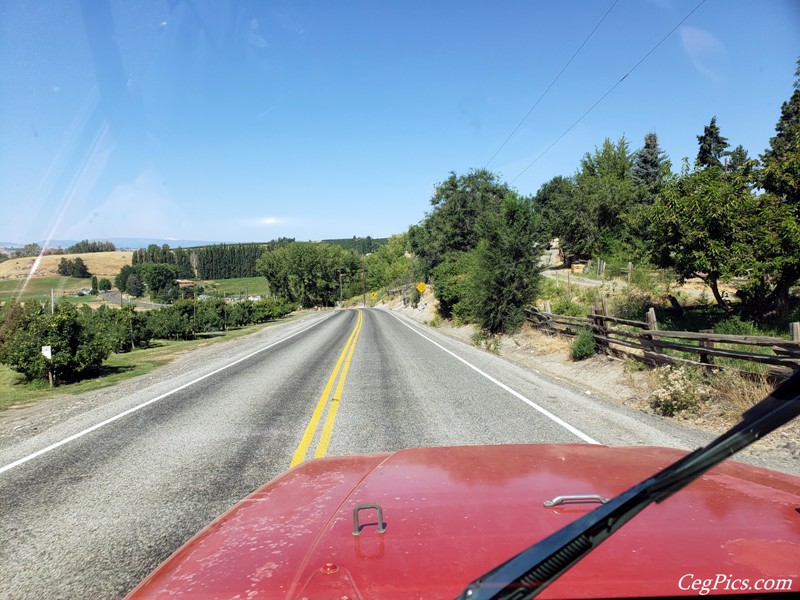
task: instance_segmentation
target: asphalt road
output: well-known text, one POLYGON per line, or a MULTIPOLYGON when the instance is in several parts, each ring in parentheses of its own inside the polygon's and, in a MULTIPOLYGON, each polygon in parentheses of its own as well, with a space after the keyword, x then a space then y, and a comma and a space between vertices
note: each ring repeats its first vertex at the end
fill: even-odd
POLYGON ((0 598, 117 598, 123 595, 193 534, 234 503, 288 467, 306 440, 308 459, 317 451, 338 454, 376 452, 416 446, 509 443, 566 443, 641 444, 693 448, 705 441, 663 420, 602 402, 389 312, 375 309, 318 313, 266 329, 256 335, 206 349, 189 360, 110 391, 107 400, 0 450, 0 598), (330 401, 324 391, 335 393, 344 372, 339 400, 330 401), (315 428, 312 417, 317 406, 322 407, 315 428), (328 416, 336 403, 335 420, 328 416))

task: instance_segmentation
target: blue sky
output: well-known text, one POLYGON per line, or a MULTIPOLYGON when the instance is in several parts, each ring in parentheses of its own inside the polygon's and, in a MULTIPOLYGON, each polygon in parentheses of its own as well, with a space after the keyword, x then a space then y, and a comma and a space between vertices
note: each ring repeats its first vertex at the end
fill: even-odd
POLYGON ((118 237, 150 237, 223 241, 266 241, 283 235, 303 240, 400 233, 423 218, 435 183, 486 164, 613 4, 608 15, 539 105, 488 166, 523 194, 532 194, 552 176, 573 174, 582 155, 609 138, 628 137, 634 150, 654 130, 677 170, 684 155, 695 159, 696 137, 714 114, 724 135, 756 156, 766 148, 784 101, 791 95, 800 44, 800 1, 707 0, 583 120, 529 168, 525 169, 698 5, 699 0, 497 1, 333 1, 295 2, 188 0, 131 2, 62 0, 0 1, 0 242, 118 237))

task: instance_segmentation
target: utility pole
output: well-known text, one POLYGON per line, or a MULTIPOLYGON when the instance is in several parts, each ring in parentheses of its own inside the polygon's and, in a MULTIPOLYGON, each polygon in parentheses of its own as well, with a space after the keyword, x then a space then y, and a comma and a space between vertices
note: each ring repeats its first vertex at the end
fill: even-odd
POLYGON ((366 276, 365 265, 363 261, 363 256, 362 259, 362 283, 363 303, 363 307, 366 307, 366 276))
MULTIPOLYGON (((54 290, 55 289, 51 288, 51 315, 54 314, 54 290)), ((51 383, 51 388, 52 386, 52 381, 51 383)))

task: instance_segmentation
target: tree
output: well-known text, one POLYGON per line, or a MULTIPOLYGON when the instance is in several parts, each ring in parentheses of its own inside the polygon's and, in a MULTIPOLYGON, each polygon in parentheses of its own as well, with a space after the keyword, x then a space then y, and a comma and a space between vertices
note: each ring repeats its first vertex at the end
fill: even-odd
POLYGON ((88 270, 84 262, 81 257, 77 257, 73 260, 72 277, 81 278, 90 278, 92 275, 88 270))
POLYGON ((800 174, 800 58, 795 73, 794 91, 788 100, 782 104, 780 117, 776 125, 776 135, 770 139, 770 146, 761 156, 762 168, 755 173, 756 181, 766 192, 763 202, 773 208, 766 210, 772 223, 772 234, 762 240, 763 255, 761 260, 773 266, 761 271, 759 289, 754 298, 760 296, 764 311, 786 312, 788 306, 790 289, 800 277, 800 174))
POLYGON ((716 167, 723 167, 722 158, 727 155, 728 139, 722 136, 719 128, 716 123, 716 115, 711 120, 709 125, 704 128, 703 134, 697 137, 699 148, 696 160, 696 165, 701 168, 716 167))
POLYGON ((12 299, 0 306, 0 363, 6 363, 5 357, 8 346, 16 334, 18 330, 24 327, 28 319, 27 312, 37 304, 32 302, 22 304, 12 299))
POLYGON ((750 177, 751 173, 758 165, 758 161, 750 159, 747 152, 742 145, 738 145, 729 155, 730 159, 726 171, 739 174, 745 177, 750 177))
MULTIPOLYGON (((292 242, 277 249, 265 252, 257 262, 258 271, 265 276, 273 293, 285 300, 298 303, 305 308, 317 306, 333 306, 339 298, 339 272, 350 281, 356 282, 355 274, 361 271, 359 258, 354 253, 334 245, 310 242, 292 242)), ((357 281, 360 289, 360 276, 357 281)))
POLYGON ((177 267, 171 264, 165 263, 153 263, 147 262, 136 265, 135 271, 138 276, 147 286, 151 299, 159 298, 168 301, 177 297, 177 267))
POLYGON ((665 152, 660 148, 656 133, 650 132, 645 135, 643 147, 635 153, 631 170, 631 177, 633 181, 642 191, 640 198, 644 203, 649 204, 653 202, 665 179, 670 174, 670 164, 665 152))
POLYGON ((790 205, 795 212, 800 211, 800 59, 797 60, 796 78, 794 85, 795 90, 789 100, 782 104, 780 117, 776 127, 776 135, 770 139, 770 147, 760 156, 763 168, 759 174, 758 180, 764 190, 790 205))
POLYGON ((533 199, 534 209, 540 216, 540 222, 545 239, 559 238, 563 237, 571 217, 571 212, 575 206, 574 201, 577 190, 574 178, 569 178, 561 176, 557 176, 541 186, 533 199))
POLYGON ((125 291, 131 296, 138 298, 143 296, 145 291, 145 286, 139 278, 135 273, 131 273, 126 280, 126 284, 125 291))
POLYGON ((105 278, 101 278, 98 283, 98 287, 99 291, 106 292, 110 291, 112 287, 111 281, 109 279, 105 278))
POLYGON ((121 269, 119 273, 115 278, 114 284, 121 293, 127 290, 127 281, 129 276, 135 272, 132 267, 128 265, 124 265, 121 269))
POLYGON ((690 278, 700 278, 709 286, 719 306, 728 307, 719 289, 719 281, 729 280, 738 274, 740 265, 745 264, 750 254, 750 234, 753 229, 752 216, 755 212, 754 199, 746 183, 742 178, 726 175, 719 166, 702 169, 698 167, 694 172, 686 173, 666 187, 658 197, 651 213, 650 236, 653 241, 654 260, 659 266, 674 268, 681 281, 690 278))
POLYGON ((71 260, 63 258, 61 259, 57 268, 57 271, 60 275, 78 278, 88 278, 93 276, 88 270, 84 262, 80 257, 76 257, 75 259, 71 260))
POLYGON ((97 277, 93 275, 91 279, 91 294, 94 295, 98 295, 99 292, 98 287, 98 281, 97 277))
POLYGON ((506 183, 500 181, 499 176, 485 169, 478 169, 459 176, 452 172, 449 178, 437 186, 430 201, 432 209, 419 224, 409 229, 409 240, 411 248, 420 261, 423 271, 427 275, 451 253, 468 252, 476 248, 479 240, 479 224, 486 214, 497 209, 510 189, 506 183))
POLYGON ((46 311, 41 303, 31 301, 31 308, 26 310, 25 326, 17 330, 4 355, 5 362, 13 369, 23 374, 28 380, 45 379, 50 369, 60 380, 75 380, 101 365, 110 352, 110 347, 90 324, 82 320, 74 306, 65 302, 58 303, 53 314, 46 311), (42 346, 52 346, 52 358, 48 360, 41 353, 42 346))
POLYGON ((407 254, 408 240, 407 233, 390 237, 388 243, 379 247, 365 258, 367 277, 367 288, 373 290, 388 286, 407 284, 418 279, 420 275, 417 260, 413 257, 407 254))
POLYGON ((492 333, 512 333, 518 330, 525 319, 524 309, 536 298, 541 276, 540 256, 544 243, 531 202, 513 193, 509 193, 498 210, 484 221, 475 257, 475 270, 470 282, 470 302, 474 316, 481 328, 492 333))
POLYGON ((102 241, 90 241, 87 239, 82 240, 82 241, 70 246, 66 249, 65 253, 72 254, 102 252, 111 252, 116 250, 115 246, 112 242, 102 241))
POLYGON ((166 339, 192 339, 194 335, 194 330, 192 326, 193 301, 180 300, 173 305, 156 310, 147 312, 147 326, 155 338, 166 339))
POLYGON ((43 250, 41 246, 35 243, 28 243, 23 246, 23 248, 15 250, 12 254, 13 258, 18 258, 34 256, 38 256, 42 254, 43 250))
POLYGON ((581 161, 581 167, 575 178, 576 187, 562 220, 561 242, 577 255, 589 258, 606 254, 624 245, 634 245, 639 235, 628 228, 625 217, 635 201, 636 191, 631 175, 633 163, 627 140, 622 136, 615 144, 607 137, 600 148, 596 148, 594 153, 586 153, 581 161))

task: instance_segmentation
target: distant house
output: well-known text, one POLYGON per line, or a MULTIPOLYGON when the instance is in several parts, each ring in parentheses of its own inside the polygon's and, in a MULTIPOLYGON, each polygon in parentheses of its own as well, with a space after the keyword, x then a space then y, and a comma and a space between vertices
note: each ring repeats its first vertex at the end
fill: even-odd
POLYGON ((191 280, 177 280, 178 287, 181 289, 191 289, 197 287, 197 283, 191 280))

